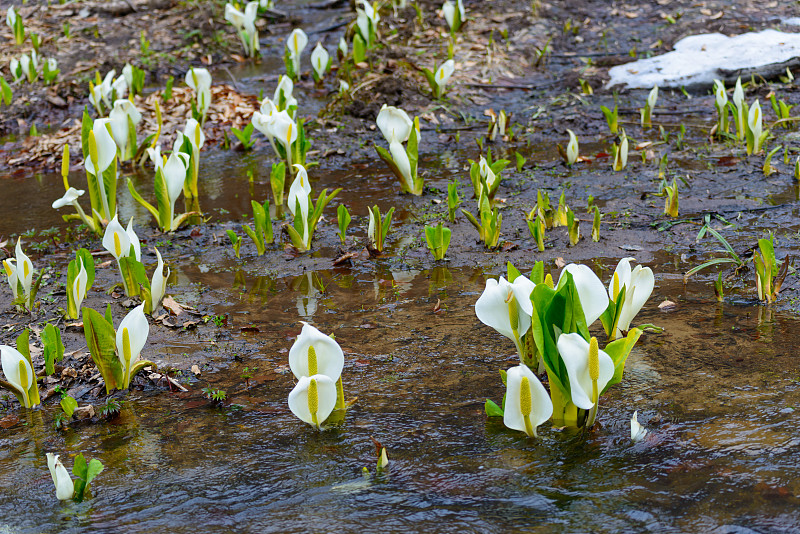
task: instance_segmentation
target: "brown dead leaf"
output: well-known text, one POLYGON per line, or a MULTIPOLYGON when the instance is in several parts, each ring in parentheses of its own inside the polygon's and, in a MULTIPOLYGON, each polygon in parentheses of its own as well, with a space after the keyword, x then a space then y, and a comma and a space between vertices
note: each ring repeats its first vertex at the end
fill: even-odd
POLYGON ((166 296, 162 302, 163 307, 170 311, 170 312, 176 316, 180 316, 184 311, 182 306, 170 296, 166 296))

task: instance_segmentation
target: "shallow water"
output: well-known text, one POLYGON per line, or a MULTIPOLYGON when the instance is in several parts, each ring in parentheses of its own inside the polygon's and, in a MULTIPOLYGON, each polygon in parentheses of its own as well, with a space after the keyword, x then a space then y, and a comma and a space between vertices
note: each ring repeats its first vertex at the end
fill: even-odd
MULTIPOLYGON (((799 323, 780 314, 768 318, 761 308, 687 302, 671 313, 658 313, 652 304, 639 320, 665 327, 665 334, 644 336, 627 364, 625 380, 602 399, 598 430, 587 436, 542 425, 538 441, 508 430, 482 413, 484 398, 500 401, 503 391, 497 370, 514 365, 514 346, 477 322, 472 307, 483 286, 484 274, 476 270, 395 272, 379 267, 373 272, 326 271, 294 278, 259 277, 245 273, 204 274, 189 263, 182 267, 176 294, 200 286, 205 299, 219 302, 216 313, 229 314, 231 329, 254 325, 260 331, 222 342, 224 356, 210 360, 188 394, 130 392, 120 418, 111 423, 78 427, 59 433, 51 429, 53 406, 29 413, 16 412, 21 422, 0 436, 0 522, 13 532, 152 532, 305 532, 309 531, 568 532, 668 531, 783 532, 800 530, 797 424, 800 399, 800 370, 793 353, 799 323), (284 401, 294 383, 286 365, 286 352, 303 318, 334 334, 346 352, 345 395, 359 398, 340 428, 320 433, 293 418, 284 401), (82 504, 59 504, 54 497, 43 454, 48 451, 79 452, 101 459, 107 468, 94 482, 93 497, 82 504), (202 399, 199 389, 207 384, 228 391, 230 404, 219 408, 202 399), (634 409, 650 432, 644 442, 631 444, 629 421, 634 409), (389 449, 390 466, 376 475, 372 435, 389 449), (240 375, 256 366, 249 390, 240 375), (438 299, 443 312, 432 313, 438 299)), ((202 362, 202 347, 146 347, 145 354, 158 360, 158 352, 187 351, 202 362)), ((655 296, 682 291, 666 279, 656 288, 655 296)))

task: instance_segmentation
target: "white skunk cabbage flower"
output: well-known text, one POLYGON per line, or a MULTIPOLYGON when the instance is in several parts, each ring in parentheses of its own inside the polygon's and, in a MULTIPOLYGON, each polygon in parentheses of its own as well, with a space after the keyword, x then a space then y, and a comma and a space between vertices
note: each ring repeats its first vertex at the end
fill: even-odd
POLYGON ((33 273, 34 272, 32 263, 28 256, 22 251, 21 244, 21 238, 19 238, 15 249, 15 259, 7 259, 3 261, 4 270, 15 299, 16 300, 23 296, 29 309, 31 308, 33 303, 28 301, 30 301, 33 273), (19 285, 22 284, 23 294, 19 295, 19 285))
POLYGON ((630 262, 636 258, 628 257, 620 260, 616 268, 608 287, 608 295, 614 302, 624 286, 626 290, 625 299, 617 327, 616 338, 622 337, 622 333, 630 329, 630 324, 649 298, 654 288, 654 274, 650 268, 639 265, 631 269, 630 262))
POLYGON ((96 146, 97 154, 97 161, 92 161, 91 157, 85 158, 84 165, 87 171, 98 178, 102 185, 102 173, 113 163, 117 153, 117 146, 110 131, 110 120, 105 118, 95 119, 90 134, 90 145, 93 137, 96 146))
POLYGON ((185 76, 185 83, 195 91, 197 108, 205 116, 211 101, 211 94, 210 90, 212 79, 210 74, 206 68, 197 68, 191 67, 185 76))
POLYGON ((131 141, 129 138, 129 126, 128 119, 130 119, 135 126, 141 121, 142 115, 132 102, 127 99, 119 99, 114 102, 114 106, 109 114, 109 118, 112 136, 124 159, 130 149, 131 141))
POLYGON ((317 78, 321 80, 324 76, 327 70, 330 59, 330 55, 326 49, 318 42, 311 55, 311 63, 317 78))
POLYGON ((455 69, 455 62, 451 59, 449 59, 443 63, 435 73, 435 81, 437 85, 438 96, 440 97, 444 94, 445 88, 455 69))
POLYGON ((84 266, 83 259, 81 257, 79 261, 80 268, 78 274, 75 279, 72 287, 67 290, 71 291, 77 312, 80 311, 82 302, 85 297, 87 292, 88 274, 84 266))
POLYGON ((465 11, 462 0, 457 0, 456 4, 449 0, 446 0, 441 8, 445 19, 452 33, 458 30, 466 18, 465 11))
POLYGON ((649 106, 650 110, 654 110, 657 101, 658 95, 658 87, 656 84, 651 90, 647 98, 647 105, 649 106))
POLYGON ((587 342, 578 332, 560 335, 557 342, 557 347, 568 374, 572 401, 578 408, 589 410, 593 407, 605 387, 613 377, 615 369, 613 361, 609 355, 598 348, 596 338, 592 338, 591 343, 587 342))
POLYGON ((567 131, 570 139, 568 143, 566 151, 567 157, 567 164, 572 165, 577 161, 579 154, 579 149, 578 140, 576 136, 572 131, 568 129, 567 131))
POLYGON ((400 144, 407 141, 410 135, 413 123, 407 113, 402 109, 384 104, 379 113, 376 120, 377 125, 387 142, 391 143, 393 139, 397 140, 400 144))
POLYGON ((46 453, 47 463, 56 491, 56 495, 59 500, 68 500, 72 498, 74 494, 74 484, 67 470, 60 460, 58 455, 51 453, 46 453))
POLYGON ((13 29, 15 23, 18 16, 15 11, 13 6, 10 6, 7 11, 6 14, 6 23, 9 27, 13 29))
POLYGON ((335 382, 340 378, 343 369, 344 361, 343 351, 335 340, 308 323, 302 322, 303 326, 302 330, 289 351, 289 364, 295 378, 309 377, 320 374, 326 376, 335 382))
POLYGON ((590 327, 606 310, 609 304, 609 298, 602 281, 599 279, 591 268, 585 265, 577 264, 568 264, 562 271, 556 287, 560 287, 565 283, 567 279, 563 274, 568 272, 572 275, 585 317, 587 327, 590 327))
POLYGON ((535 285, 531 280, 524 276, 520 275, 511 283, 501 276, 499 280, 487 279, 485 289, 475 304, 475 311, 479 320, 502 335, 514 341, 519 351, 520 347, 520 339, 527 332, 531 325, 531 316, 533 312, 533 307, 530 297, 535 285))
MULTIPOLYGON (((292 79, 288 76, 281 74, 279 78, 273 98, 271 102, 276 109, 276 111, 285 110, 290 111, 290 108, 295 108, 298 106, 298 102, 294 96, 293 98, 293 89, 294 85, 292 79)), ((290 115, 294 120, 295 110, 291 110, 290 115)), ((261 112, 264 113, 263 108, 264 104, 263 102, 261 112)))
POLYGON ((142 304, 132 309, 122 320, 116 332, 116 346, 118 356, 123 367, 124 375, 124 379, 123 384, 126 389, 130 383, 130 374, 134 364, 140 359, 140 354, 147 340, 149 333, 149 326, 143 310, 145 304, 142 304))
POLYGON ((118 261, 122 258, 130 255, 131 244, 131 237, 119 222, 116 214, 106 227, 102 243, 103 245, 112 255, 118 261))
POLYGON ((54 209, 58 209, 64 207, 68 205, 72 205, 77 207, 77 199, 86 192, 83 190, 77 190, 71 186, 65 193, 63 197, 53 202, 52 206, 54 209))
POLYGON ((553 406, 549 395, 534 373, 525 364, 508 369, 506 380, 507 386, 503 422, 506 427, 524 432, 530 437, 537 437, 537 427, 545 422, 552 416, 553 406))
POLYGON ((156 247, 155 251, 158 261, 157 266, 152 278, 151 285, 151 313, 154 314, 164 297, 166 292, 167 280, 170 274, 170 270, 168 268, 165 276, 164 271, 164 263, 161 255, 156 247))
POLYGON ((6 380, 18 393, 24 408, 32 408, 29 392, 34 382, 35 377, 33 369, 27 359, 15 348, 5 345, 0 345, 0 363, 6 380))
POLYGON ((486 182, 490 190, 493 190, 497 184, 499 177, 496 175, 488 164, 487 160, 481 154, 479 161, 479 169, 480 175, 486 182))
POLYGON ((303 421, 319 429, 321 424, 325 421, 334 409, 337 401, 337 394, 335 382, 328 376, 321 374, 317 374, 310 377, 306 376, 301 377, 296 385, 289 395, 288 402, 290 409, 294 415, 303 421))
POLYGON ((175 152, 174 150, 165 163, 162 161, 161 167, 167 189, 168 198, 170 209, 169 213, 170 221, 170 230, 173 231, 177 229, 175 225, 176 221, 174 216, 175 208, 175 204, 184 186, 186 176, 190 163, 190 159, 188 155, 182 152, 175 152))
POLYGON ((303 29, 295 28, 290 34, 287 40, 286 46, 289 52, 289 56, 292 62, 295 73, 299 74, 300 70, 300 57, 308 42, 308 38, 303 29))
POLYGON ((649 431, 639 424, 638 419, 638 411, 635 411, 632 417, 630 422, 631 426, 631 440, 635 443, 641 441, 647 434, 649 431))

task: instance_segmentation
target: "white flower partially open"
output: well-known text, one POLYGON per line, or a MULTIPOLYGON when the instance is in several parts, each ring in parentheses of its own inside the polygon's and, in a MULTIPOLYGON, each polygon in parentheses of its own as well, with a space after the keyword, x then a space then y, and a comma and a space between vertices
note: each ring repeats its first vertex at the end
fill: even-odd
POLYGON ((568 143, 566 151, 567 157, 567 163, 570 165, 574 164, 577 160, 579 155, 579 149, 578 140, 576 136, 572 131, 568 129, 567 131, 570 139, 568 143))
POLYGON ((77 311, 80 312, 82 302, 85 297, 87 292, 88 274, 84 266, 83 259, 79 257, 79 263, 80 267, 79 272, 74 281, 73 286, 69 289, 72 293, 74 303, 77 311))
POLYGON ((641 441, 645 437, 648 432, 638 421, 638 411, 635 411, 632 417, 630 422, 631 426, 631 440, 635 443, 641 441))
POLYGON ((74 484, 67 470, 60 460, 58 455, 51 453, 46 453, 47 463, 56 491, 56 495, 59 500, 68 500, 72 498, 74 494, 74 484))

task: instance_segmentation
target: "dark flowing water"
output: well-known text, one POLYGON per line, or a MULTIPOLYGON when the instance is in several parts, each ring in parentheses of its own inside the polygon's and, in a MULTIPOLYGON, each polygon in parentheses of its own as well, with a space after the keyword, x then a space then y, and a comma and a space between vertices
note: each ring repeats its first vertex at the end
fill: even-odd
MULTIPOLYGON (((55 433, 50 423, 54 407, 19 414, 21 423, 0 435, 0 532, 306 532, 310 531, 463 532, 609 532, 654 530, 672 532, 787 532, 800 530, 799 436, 800 370, 795 358, 798 321, 755 307, 689 303, 668 314, 654 311, 659 296, 683 294, 683 287, 663 278, 640 320, 665 327, 666 335, 645 335, 628 361, 625 380, 601 400, 600 429, 588 435, 541 426, 539 440, 531 440, 482 414, 484 398, 500 400, 503 390, 497 370, 515 365, 513 345, 477 322, 472 307, 483 286, 483 272, 470 270, 394 272, 380 265, 371 272, 322 271, 295 278, 260 277, 242 272, 203 273, 192 263, 182 267, 174 293, 190 295, 200 287, 205 300, 218 301, 217 312, 230 314, 232 328, 254 325, 261 332, 246 334, 248 344, 230 342, 223 357, 210 361, 189 395, 130 392, 118 421, 55 433), (318 432, 293 417, 285 403, 293 381, 286 364, 288 347, 299 330, 298 319, 308 320, 335 336, 346 352, 344 383, 347 397, 359 397, 340 429, 318 432), (82 451, 107 465, 87 502, 62 504, 55 499, 44 456, 47 451, 82 451), (228 391, 230 404, 216 408, 199 395, 204 381, 228 391), (631 443, 629 421, 634 409, 650 433, 642 443, 631 443), (376 474, 373 436, 389 449, 390 466, 376 474), (257 368, 248 390, 241 376, 245 367, 257 368), (443 312, 432 313, 438 299, 443 312)), ((202 361, 203 345, 147 346, 144 353, 157 360, 159 352, 188 351, 202 361)))

